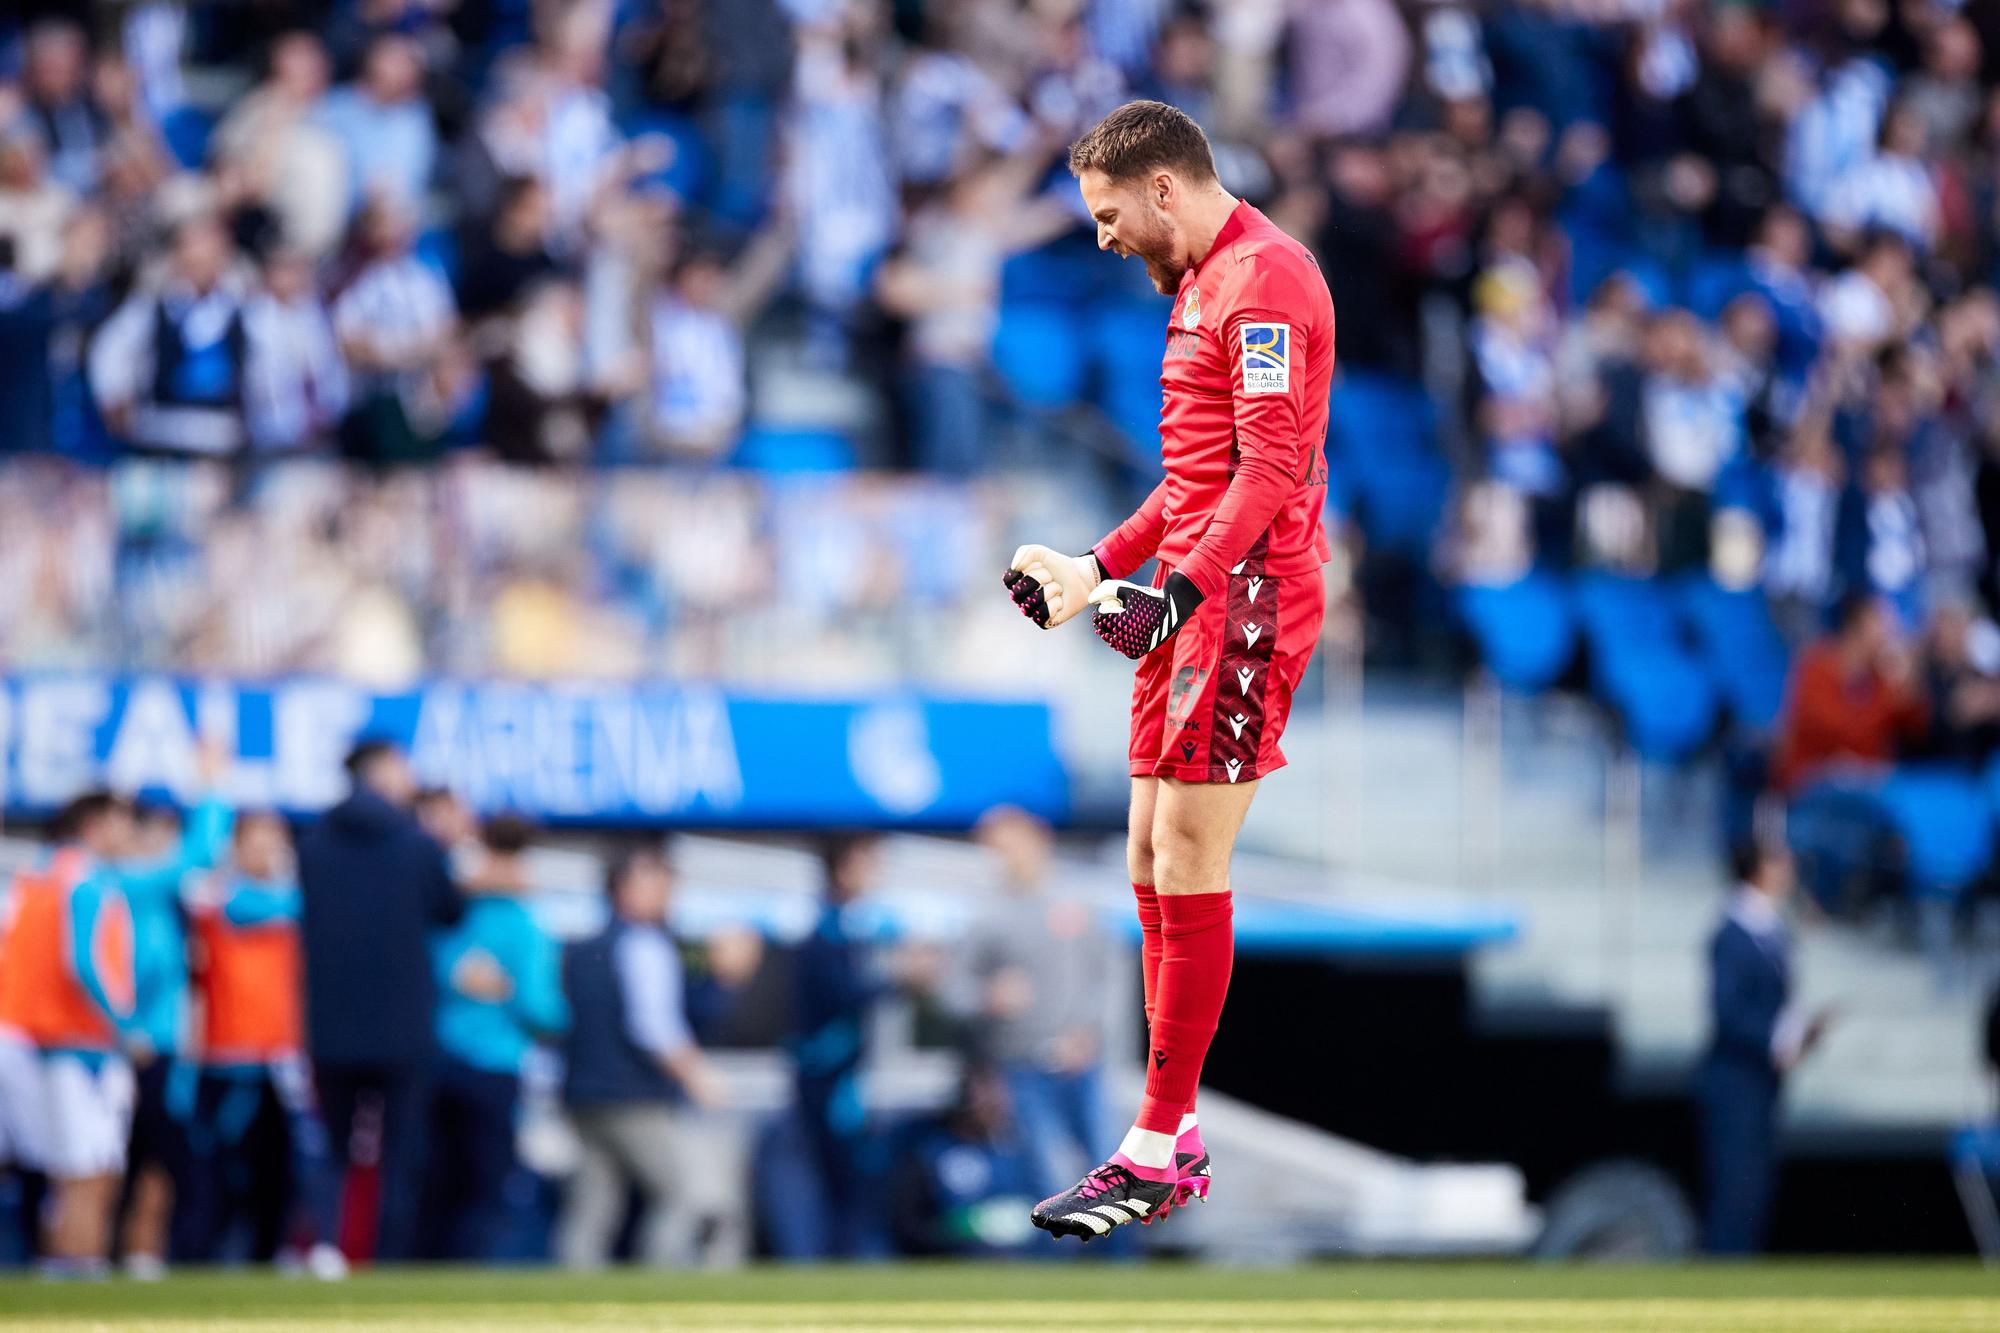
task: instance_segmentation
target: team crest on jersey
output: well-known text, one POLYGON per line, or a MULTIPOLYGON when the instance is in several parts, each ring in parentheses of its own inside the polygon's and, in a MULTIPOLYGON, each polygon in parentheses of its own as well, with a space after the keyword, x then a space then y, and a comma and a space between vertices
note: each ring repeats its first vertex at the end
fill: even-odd
POLYGON ((1201 318, 1201 312, 1198 288, 1191 288, 1183 307, 1181 317, 1182 327, 1189 332, 1197 329, 1201 318))
POLYGON ((1242 390, 1246 395, 1288 392, 1293 350, 1290 325, 1283 323, 1248 323, 1242 326, 1242 390))

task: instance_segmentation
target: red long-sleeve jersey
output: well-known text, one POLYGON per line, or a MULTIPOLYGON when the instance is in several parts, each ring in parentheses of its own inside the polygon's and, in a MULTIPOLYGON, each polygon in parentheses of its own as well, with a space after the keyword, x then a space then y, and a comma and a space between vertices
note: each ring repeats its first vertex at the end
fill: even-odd
POLYGON ((1310 252, 1248 203, 1238 203, 1205 258, 1184 276, 1171 311, 1162 371, 1161 448, 1167 476, 1133 516, 1093 548, 1105 575, 1123 578, 1155 554, 1166 568, 1182 572, 1209 598, 1224 592, 1231 569, 1282 576, 1314 571, 1331 557, 1322 522, 1326 477, 1324 449, 1334 352, 1335 317, 1329 290, 1310 252))

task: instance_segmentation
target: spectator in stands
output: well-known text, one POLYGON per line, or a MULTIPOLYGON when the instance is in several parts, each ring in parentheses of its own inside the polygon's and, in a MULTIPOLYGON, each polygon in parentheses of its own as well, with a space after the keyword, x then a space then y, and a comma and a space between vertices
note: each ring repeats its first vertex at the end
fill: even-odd
POLYGON ((599 1267, 609 1258, 629 1189, 636 1188, 645 1200, 637 1253, 649 1265, 688 1263, 697 1257, 704 1219, 721 1229, 708 1239, 720 1255, 741 1258, 745 1245, 741 1157, 722 1136, 701 1130, 692 1111, 719 1105, 726 1090, 688 1028, 680 957, 667 923, 674 885, 672 869, 659 848, 635 847, 614 858, 607 870, 608 923, 599 934, 567 948, 563 962, 563 981, 573 1018, 565 1049, 564 1097, 584 1150, 566 1200, 557 1243, 558 1259, 572 1270, 599 1267))
POLYGON ((1811 783, 1832 774, 1867 774, 1894 760, 1901 747, 1923 736, 1930 709, 1920 691, 1915 656, 1897 626, 1895 612, 1880 599, 1862 591, 1845 596, 1836 611, 1833 633, 1807 646, 1799 655, 1789 682, 1773 765, 1774 784, 1783 792, 1795 794, 1811 783))
POLYGON ((1414 380, 1422 371, 1418 326, 1420 285, 1397 213, 1397 179, 1388 153, 1381 145, 1348 140, 1334 147, 1326 172, 1327 194, 1315 248, 1330 287, 1343 293, 1342 300, 1381 312, 1381 317, 1341 333, 1343 368, 1365 368, 1414 380))
POLYGON ((1391 0, 1334 0, 1297 11, 1287 38, 1292 94, 1297 103, 1296 115, 1302 128, 1331 137, 1369 138, 1388 126, 1407 83, 1411 61, 1411 39, 1407 23, 1391 0))
POLYGON ((1875 445, 1861 463, 1857 486, 1849 488, 1842 498, 1835 531, 1835 565, 1842 586, 1871 594, 1891 606, 1907 632, 1923 623, 1922 597, 1929 558, 1916 504, 1908 488, 1905 454, 1881 414, 1890 402, 1886 388, 1877 398, 1877 429, 1891 431, 1890 439, 1875 445))
POLYGON ((1657 315, 1649 326, 1644 351, 1646 375, 1641 390, 1641 424, 1647 451, 1655 476, 1652 497, 1661 569, 1671 573, 1705 564, 1711 494, 1723 467, 1739 454, 1743 448, 1742 402, 1717 372, 1704 330, 1688 311, 1674 310, 1657 315))
POLYGON ((1816 411, 1796 425, 1773 470, 1778 525, 1767 552, 1763 585, 1771 601, 1774 620, 1787 642, 1798 646, 1818 634, 1823 621, 1823 613, 1835 588, 1834 543, 1845 473, 1840 455, 1830 439, 1824 414, 1816 411))
POLYGON ((369 1104, 379 1119, 380 1215, 376 1254, 388 1261, 412 1256, 435 1058, 436 997, 429 949, 431 933, 456 924, 464 909, 441 847, 425 834, 408 811, 417 786, 405 754, 386 741, 364 740, 348 756, 351 793, 306 831, 299 848, 309 1053, 336 1160, 353 1165, 356 1113, 369 1104))
POLYGON ((233 242, 219 217, 200 213, 175 227, 171 258, 162 283, 134 293, 98 331, 90 349, 89 374, 97 404, 113 431, 140 449, 172 455, 224 455, 239 449, 246 440, 245 401, 257 352, 246 321, 247 290, 237 269, 233 242))
POLYGON ((318 295, 309 258, 297 251, 279 251, 265 259, 262 288, 251 299, 245 313, 246 332, 259 353, 249 366, 246 386, 248 430, 251 444, 261 451, 292 452, 315 448, 331 439, 347 409, 349 394, 348 374, 327 312, 318 295))
POLYGON ((2000 629, 1968 600, 1954 600, 1940 605, 1932 614, 1928 631, 1927 694, 1932 704, 1931 726, 1922 748, 1924 754, 1978 767, 2000 746, 2000 629))
POLYGON ((433 177, 438 150, 436 128, 430 107, 423 99, 424 57, 421 45, 408 36, 392 32, 374 38, 369 45, 357 80, 327 93, 314 114, 316 122, 326 128, 343 147, 351 183, 350 213, 369 203, 389 203, 404 211, 420 207, 433 177))
POLYGON ((64 229, 78 207, 77 196, 48 172, 45 143, 40 132, 29 121, 19 120, 0 128, 0 237, 12 241, 16 266, 22 277, 33 283, 43 283, 55 274, 62 253, 64 229))
POLYGON ((796 121, 788 159, 787 206, 798 227, 800 286, 814 322, 811 352, 819 363, 838 367, 846 361, 845 331, 866 289, 866 275, 894 240, 897 210, 879 74, 862 56, 862 48, 833 22, 799 28, 795 80, 796 121))
POLYGON ((1783 915, 1796 881, 1791 855, 1776 844, 1751 846, 1738 852, 1732 862, 1737 887, 1710 945, 1710 1040, 1695 1089, 1702 1123, 1706 1208, 1705 1240, 1711 1254, 1739 1255, 1760 1252, 1765 1241, 1779 1157, 1777 1138, 1779 1101, 1784 1076, 1820 1041, 1832 1018, 1827 1009, 1808 1015, 1792 1003, 1791 949, 1783 915))
POLYGON ((194 935, 199 942, 200 1070, 189 1113, 192 1162, 174 1220, 174 1252, 197 1263, 219 1262, 235 1229, 247 1226, 251 1255, 286 1262, 293 1246, 304 1245, 303 1267, 318 1278, 335 1280, 347 1273, 347 1260, 336 1246, 340 1189, 329 1156, 328 1136, 304 1060, 302 956, 299 936, 300 892, 295 878, 289 830, 280 815, 258 810, 236 818, 227 866, 199 880, 189 902, 194 935))
POLYGON ((456 345, 457 313, 451 291, 440 275, 413 254, 414 220, 406 205, 380 198, 367 207, 357 225, 364 258, 358 273, 333 304, 334 328, 354 379, 354 405, 343 430, 344 447, 351 456, 378 462, 413 462, 432 457, 466 390, 463 359, 456 345))
POLYGON ((583 242, 590 216, 608 189, 621 183, 631 162, 612 119, 611 104, 603 88, 609 49, 612 6, 577 5, 551 12, 544 22, 535 57, 533 96, 540 102, 535 164, 549 197, 553 238, 561 251, 573 251, 583 242))
POLYGON ((480 218, 468 243, 457 286, 458 306, 469 321, 479 322, 512 314, 525 294, 539 282, 556 275, 559 267, 547 244, 551 223, 547 190, 536 177, 519 175, 502 182, 497 210, 488 218, 480 218))
POLYGON ((1850 168, 1827 190, 1821 216, 1830 243, 1840 250, 1850 250, 1862 232, 1875 227, 1898 235, 1920 253, 1927 253, 1939 239, 1940 207, 1932 168, 1926 158, 1927 123, 1916 107, 1904 103, 1892 106, 1884 117, 1879 142, 1871 158, 1850 168))
POLYGON ((111 135, 107 118, 91 97, 88 42, 83 27, 70 19, 42 19, 28 31, 24 45, 21 75, 27 114, 48 150, 50 176, 75 194, 85 194, 95 186, 98 166, 97 156, 111 135))
POLYGON ((980 1050, 1002 1079, 1032 1165, 1034 1198, 1047 1197, 1077 1174, 1076 1162, 1101 1157, 1105 1133, 1099 1087, 1104 1033, 1111 1012, 1113 972, 1102 964, 1114 947, 1084 902, 1051 899, 1048 892, 1052 845, 1047 827, 1023 811, 1002 807, 983 816, 976 832, 981 843, 1000 863, 1006 897, 978 926, 965 975, 974 988, 980 1050))
POLYGON ((469 900, 463 919, 433 943, 439 993, 437 1036, 442 1055, 433 1106, 424 1242, 431 1258, 474 1263, 497 1259, 509 1185, 516 1167, 514 1144, 523 1066, 535 1043, 558 1037, 568 1027, 569 1011, 562 989, 560 952, 523 900, 533 891, 524 857, 534 830, 524 819, 503 815, 488 820, 481 833, 485 860, 464 884, 469 900))
POLYGON ((1927 297, 1916 277, 1912 252, 1902 237, 1884 232, 1865 245, 1854 265, 1822 286, 1817 304, 1820 323, 1838 368, 1841 361, 1859 355, 1870 355, 1908 332, 1920 318, 1927 297))
POLYGON ((649 423, 652 448, 669 457, 693 460, 714 459, 735 445, 747 408, 747 329, 776 288, 791 250, 788 234, 781 226, 765 229, 733 263, 714 247, 696 242, 678 257, 647 311, 647 340, 650 352, 649 423))
POLYGON ((1974 132, 1982 110, 1980 71, 1985 52, 1979 28, 1962 16, 1941 16, 1923 36, 1923 69, 1910 78, 1905 100, 1921 116, 1927 131, 1927 147, 1935 154, 1966 140, 1974 132))
POLYGON ((271 46, 268 74, 258 86, 234 106, 216 130, 212 150, 220 171, 234 180, 237 189, 275 214, 281 244, 317 261, 331 254, 345 234, 351 195, 349 166, 343 142, 315 117, 329 85, 329 60, 320 39, 309 31, 283 33, 271 46))
POLYGON ((488 405, 485 439, 496 456, 514 463, 547 464, 584 461, 590 456, 595 424, 602 407, 589 382, 584 341, 585 316, 582 293, 572 282, 550 278, 525 291, 515 319, 494 329, 506 339, 494 348, 498 355, 488 363, 488 405))
POLYGON ((1788 126, 1785 153, 1785 179, 1789 195, 1814 216, 1823 219, 1836 186, 1872 158, 1894 84, 1889 66, 1863 41, 1849 48, 1846 58, 1826 72, 1820 84, 1797 109, 1788 126))
POLYGON ((1473 303, 1479 312, 1472 326, 1472 358, 1484 395, 1477 415, 1488 446, 1492 476, 1525 495, 1549 499, 1566 490, 1567 472, 1555 446, 1557 404, 1551 318, 1539 277, 1530 264, 1514 258, 1493 267, 1479 277, 1473 303))
POLYGON ((1763 213, 1756 236, 1744 253, 1744 266, 1750 289, 1768 302, 1776 321, 1779 337, 1777 355, 1780 372, 1795 390, 1801 386, 1818 348, 1822 324, 1816 302, 1815 279, 1810 267, 1812 240, 1809 224, 1799 212, 1787 204, 1776 204, 1763 213))
POLYGON ((50 344, 55 320, 54 301, 48 292, 21 273, 16 263, 13 237, 0 236, 0 450, 7 452, 43 452, 51 447, 54 391, 50 344))
POLYGON ((1010 253, 1036 247, 1071 225, 1066 212, 1048 200, 1030 202, 1026 196, 1046 167, 1046 152, 1035 144, 1005 162, 969 167, 943 186, 941 197, 912 215, 902 251, 884 262, 877 276, 877 296, 887 311, 905 320, 906 408, 914 440, 915 459, 924 470, 965 477, 981 470, 986 458, 987 430, 982 375, 998 321, 1001 263, 1010 253))

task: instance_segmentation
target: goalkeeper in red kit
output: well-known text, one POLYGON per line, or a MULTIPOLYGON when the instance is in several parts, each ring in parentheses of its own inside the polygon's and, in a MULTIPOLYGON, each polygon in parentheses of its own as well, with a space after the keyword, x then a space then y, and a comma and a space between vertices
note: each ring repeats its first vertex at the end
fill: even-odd
POLYGON ((1099 248, 1142 260, 1157 289, 1175 298, 1164 334, 1160 437, 1166 477, 1132 517, 1080 556, 1033 544, 1019 549, 1004 582, 1021 611, 1047 630, 1090 609, 1097 636, 1138 663, 1131 702, 1129 865, 1141 923, 1149 1049, 1146 1092, 1133 1127, 1110 1160, 1033 1211, 1037 1227, 1087 1240, 1130 1221, 1150 1220, 1208 1191, 1211 1175, 1194 1108, 1200 1073, 1227 991, 1234 953, 1229 868, 1235 838, 1262 777, 1285 763, 1278 742, 1323 619, 1325 438, 1334 355, 1334 307, 1311 252, 1220 186, 1204 132, 1185 113, 1159 102, 1139 101, 1118 108, 1073 146, 1068 162, 1096 225, 1099 248), (1159 569, 1149 587, 1125 580, 1154 557, 1159 569))

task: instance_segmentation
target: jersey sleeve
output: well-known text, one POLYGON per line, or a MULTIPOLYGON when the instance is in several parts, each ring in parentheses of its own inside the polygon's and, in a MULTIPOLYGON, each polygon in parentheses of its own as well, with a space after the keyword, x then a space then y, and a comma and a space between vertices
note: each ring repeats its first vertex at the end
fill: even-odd
POLYGON ((91 1002, 120 1033, 131 1031, 134 1017, 134 997, 109 952, 130 949, 129 923, 123 932, 114 929, 109 919, 126 911, 124 900, 115 884, 102 871, 77 886, 69 896, 66 935, 68 968, 91 1002))
POLYGON ((1224 320, 1223 335, 1229 366, 1236 447, 1235 469, 1212 519, 1195 547, 1178 568, 1208 598, 1224 592, 1230 570, 1245 558, 1296 489, 1312 442, 1306 439, 1306 339, 1310 323, 1307 288, 1300 280, 1254 257, 1246 261, 1244 278, 1224 320))
POLYGON ((295 921, 299 914, 299 890, 292 884, 263 885, 246 881, 233 886, 222 908, 224 917, 233 925, 244 928, 295 921))
POLYGON ((1103 575, 1108 578, 1125 578, 1136 570, 1156 553, 1166 531, 1165 509, 1166 483, 1163 479, 1130 518, 1096 544, 1092 552, 1103 575))

